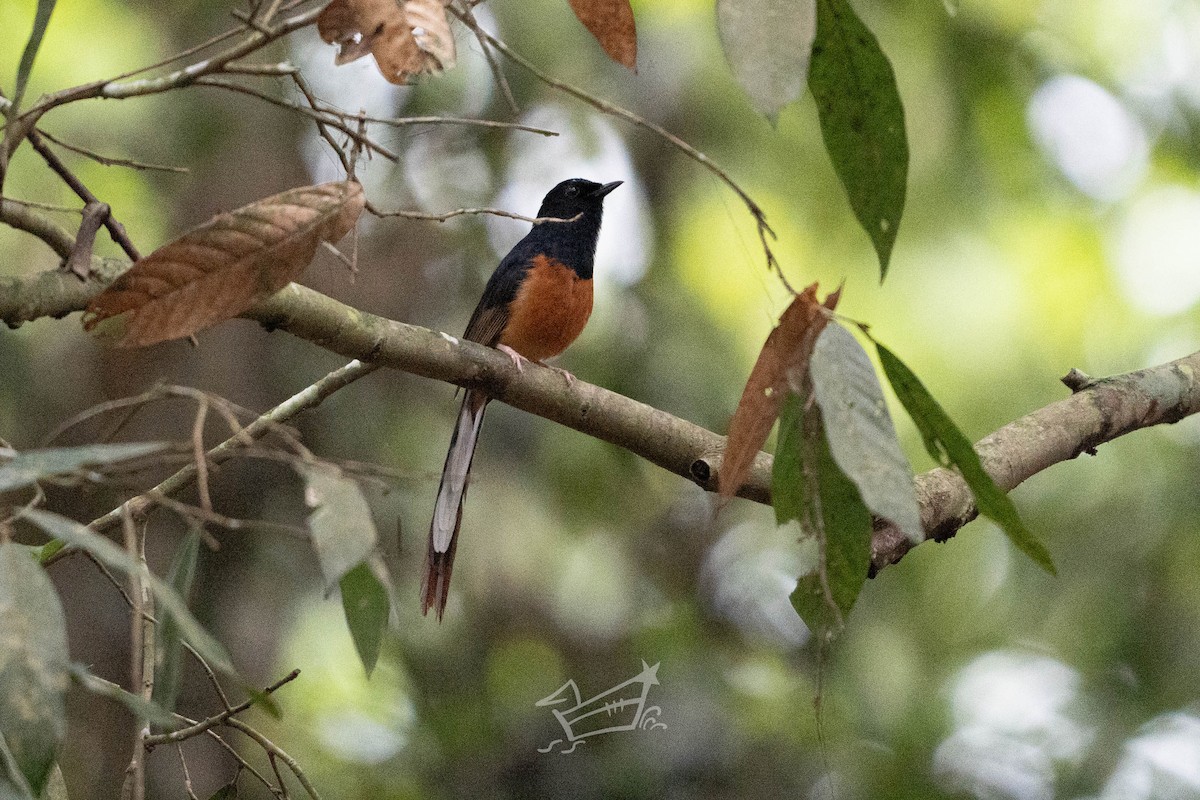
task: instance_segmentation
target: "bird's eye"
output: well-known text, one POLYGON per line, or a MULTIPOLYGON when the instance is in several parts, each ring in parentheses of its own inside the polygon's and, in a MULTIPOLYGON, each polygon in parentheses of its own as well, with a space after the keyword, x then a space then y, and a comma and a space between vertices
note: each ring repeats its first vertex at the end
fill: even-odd
POLYGON ((565 192, 565 196, 569 198, 574 198, 578 196, 580 189, 576 186, 573 185, 566 188, 565 192))

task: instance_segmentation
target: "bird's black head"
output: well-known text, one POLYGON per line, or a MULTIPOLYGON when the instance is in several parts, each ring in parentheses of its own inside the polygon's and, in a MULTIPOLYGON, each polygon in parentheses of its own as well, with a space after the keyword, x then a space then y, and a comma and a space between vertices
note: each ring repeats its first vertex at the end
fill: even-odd
POLYGON ((537 215, 544 218, 571 219, 582 213, 601 212, 604 197, 620 185, 621 181, 602 184, 577 178, 564 181, 555 186, 545 197, 537 215))

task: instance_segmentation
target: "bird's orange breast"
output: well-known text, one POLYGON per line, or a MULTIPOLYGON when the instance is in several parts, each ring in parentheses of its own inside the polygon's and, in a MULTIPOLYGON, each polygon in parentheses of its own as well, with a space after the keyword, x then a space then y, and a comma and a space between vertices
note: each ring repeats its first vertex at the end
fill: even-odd
POLYGON ((593 300, 592 280, 582 278, 573 270, 561 263, 545 256, 536 256, 509 308, 509 318, 498 343, 506 345, 532 361, 541 361, 559 354, 579 336, 590 316, 593 300))

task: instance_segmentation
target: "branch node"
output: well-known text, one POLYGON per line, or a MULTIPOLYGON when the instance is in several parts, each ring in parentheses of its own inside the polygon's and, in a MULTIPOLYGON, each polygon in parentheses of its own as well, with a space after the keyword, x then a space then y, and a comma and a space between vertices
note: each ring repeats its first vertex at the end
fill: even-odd
POLYGON ((1072 368, 1066 375, 1061 378, 1061 382, 1075 394, 1087 388, 1095 383, 1094 379, 1077 368, 1072 368))

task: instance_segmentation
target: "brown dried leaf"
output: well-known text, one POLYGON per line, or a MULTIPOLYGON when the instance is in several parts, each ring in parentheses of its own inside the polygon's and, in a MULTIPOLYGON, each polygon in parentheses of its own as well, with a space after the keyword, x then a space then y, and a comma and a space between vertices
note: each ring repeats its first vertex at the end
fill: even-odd
POLYGON ((633 13, 628 0, 569 0, 571 7, 579 20, 596 38, 610 58, 636 72, 637 46, 636 30, 633 13))
POLYGON ((405 11, 412 34, 418 46, 427 56, 426 62, 433 60, 428 72, 437 72, 452 68, 456 62, 456 50, 453 36, 442 0, 409 0, 405 4, 405 11))
POLYGON ((333 0, 317 17, 318 31, 324 41, 341 46, 334 63, 342 65, 372 53, 383 76, 392 83, 405 84, 411 76, 439 72, 454 66, 456 58, 455 44, 442 0, 411 0, 401 3, 396 0, 333 0))
POLYGON ((236 316, 287 285, 311 262, 321 241, 336 242, 353 227, 366 201, 359 183, 346 181, 294 189, 219 215, 139 261, 90 302, 83 321, 85 328, 121 347, 140 346, 191 335, 197 331, 236 316))
POLYGON ((752 370, 730 425, 726 447, 718 477, 718 491, 723 501, 732 498, 741 487, 756 456, 766 440, 789 391, 789 374, 799 381, 807 370, 815 341, 828 319, 823 311, 836 309, 841 290, 831 293, 821 305, 816 298, 817 284, 813 283, 798 295, 781 316, 779 324, 769 335, 752 370))

